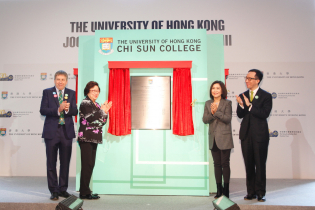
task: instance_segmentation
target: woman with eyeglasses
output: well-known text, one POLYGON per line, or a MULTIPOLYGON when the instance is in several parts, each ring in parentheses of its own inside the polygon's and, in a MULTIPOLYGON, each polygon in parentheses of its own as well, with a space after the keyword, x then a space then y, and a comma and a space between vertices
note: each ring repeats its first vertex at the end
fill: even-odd
POLYGON ((214 198, 219 198, 222 194, 229 198, 230 167, 230 157, 231 149, 234 148, 232 133, 231 123, 232 115, 232 102, 226 99, 227 95, 227 90, 223 82, 219 81, 214 81, 210 88, 210 96, 211 100, 206 101, 204 111, 203 117, 203 121, 205 124, 209 124, 209 148, 211 151, 214 163, 214 169, 217 188, 217 193, 214 198), (222 190, 222 176, 223 174, 224 186, 222 190))
POLYGON ((108 112, 112 105, 112 102, 105 101, 101 106, 96 101, 100 93, 100 89, 98 83, 91 80, 86 86, 84 90, 84 95, 87 97, 81 102, 79 111, 80 121, 80 126, 78 134, 78 142, 80 147, 81 153, 81 168, 80 189, 80 193, 79 197, 82 199, 87 199, 91 200, 100 198, 97 194, 93 194, 89 187, 89 185, 95 163, 96 153, 97 149, 97 145, 102 143, 102 128, 106 123, 108 115, 108 112))

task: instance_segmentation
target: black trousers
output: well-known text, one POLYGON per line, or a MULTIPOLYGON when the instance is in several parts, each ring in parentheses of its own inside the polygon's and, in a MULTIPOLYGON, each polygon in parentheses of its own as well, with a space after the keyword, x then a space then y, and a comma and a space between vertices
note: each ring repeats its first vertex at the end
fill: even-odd
POLYGON ((69 169, 72 150, 72 139, 68 138, 66 134, 65 125, 59 125, 55 137, 52 139, 45 139, 47 163, 47 178, 49 191, 52 193, 57 192, 67 191, 68 185, 69 173, 69 169), (58 151, 59 150, 60 167, 59 174, 59 185, 58 183, 56 166, 57 162, 58 151))
POLYGON ((231 149, 223 150, 221 150, 217 147, 216 142, 214 139, 213 147, 211 150, 212 155, 214 162, 215 175, 216 183, 222 183, 222 176, 223 174, 224 183, 229 183, 230 179, 230 157, 231 149))
POLYGON ((92 191, 91 191, 89 186, 95 163, 96 153, 98 144, 94 143, 86 142, 79 142, 81 153, 81 171, 80 184, 80 188, 79 190, 81 195, 84 195, 91 194, 92 191))
POLYGON ((269 140, 264 141, 260 142, 253 140, 251 131, 248 133, 244 140, 241 141, 241 146, 245 165, 246 171, 246 177, 247 193, 253 195, 255 194, 264 196, 266 193, 266 165, 268 150, 269 140))

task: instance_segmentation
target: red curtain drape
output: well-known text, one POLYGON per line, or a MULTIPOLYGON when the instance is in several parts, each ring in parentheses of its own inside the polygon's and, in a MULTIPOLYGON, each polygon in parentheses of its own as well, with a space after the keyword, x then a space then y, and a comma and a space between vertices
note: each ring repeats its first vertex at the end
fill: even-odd
MULTIPOLYGON (((78 90, 78 68, 73 68, 74 72, 74 74, 76 77, 76 104, 77 104, 78 90)), ((75 117, 75 121, 77 124, 77 119, 78 115, 76 115, 75 117)))
POLYGON ((191 76, 191 72, 189 68, 173 68, 173 105, 172 109, 173 113, 173 134, 183 136, 190 135, 194 135, 194 129, 192 115, 192 106, 190 105, 192 101, 192 93, 191 76))
POLYGON ((110 69, 109 78, 109 86, 108 101, 112 101, 112 107, 109 112, 109 124, 108 133, 118 136, 126 135, 131 134, 131 112, 130 89, 130 73, 129 68, 116 68, 110 69))

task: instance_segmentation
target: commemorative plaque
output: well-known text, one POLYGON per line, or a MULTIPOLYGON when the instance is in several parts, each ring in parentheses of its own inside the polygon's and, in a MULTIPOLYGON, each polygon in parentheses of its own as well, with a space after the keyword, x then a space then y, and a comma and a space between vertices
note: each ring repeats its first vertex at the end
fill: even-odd
POLYGON ((131 76, 131 125, 132 129, 137 130, 153 130, 157 129, 166 130, 171 130, 171 77, 157 77, 135 76, 131 76))

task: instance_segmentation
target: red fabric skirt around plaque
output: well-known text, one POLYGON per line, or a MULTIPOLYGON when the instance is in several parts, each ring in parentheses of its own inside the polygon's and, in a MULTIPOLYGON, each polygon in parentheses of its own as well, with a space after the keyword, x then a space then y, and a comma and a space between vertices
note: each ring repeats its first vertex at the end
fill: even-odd
POLYGON ((112 107, 109 111, 109 124, 108 133, 111 133, 113 135, 119 136, 131 134, 131 111, 130 88, 130 73, 129 68, 119 68, 115 69, 110 69, 109 76, 109 86, 108 101, 112 101, 112 107))
POLYGON ((189 68, 173 68, 173 105, 172 109, 173 113, 173 134, 176 135, 185 136, 190 135, 194 135, 194 128, 192 114, 192 106, 190 105, 192 101, 192 91, 191 76, 191 72, 189 68))

